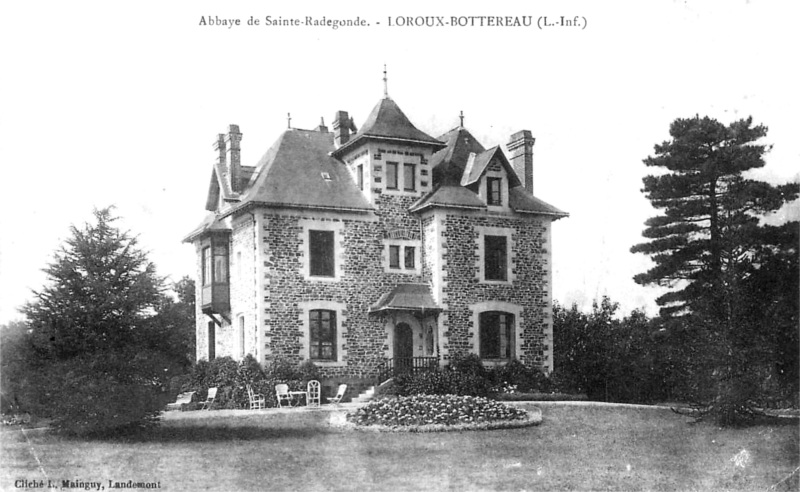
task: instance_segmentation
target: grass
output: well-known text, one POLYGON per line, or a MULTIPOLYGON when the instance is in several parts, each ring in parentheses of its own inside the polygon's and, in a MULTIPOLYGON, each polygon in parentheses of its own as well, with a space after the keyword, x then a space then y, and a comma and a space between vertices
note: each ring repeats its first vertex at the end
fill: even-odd
MULTIPOLYGON (((423 434, 397 434, 341 432, 325 427, 320 421, 327 413, 211 417, 203 420, 179 419, 166 421, 160 428, 132 439, 91 441, 28 433, 29 442, 21 432, 2 430, 0 490, 14 490, 14 479, 43 478, 34 454, 50 480, 75 479, 90 481, 160 481, 163 490, 631 490, 767 490, 791 474, 800 464, 797 420, 783 420, 741 429, 721 429, 709 424, 688 424, 686 418, 664 409, 620 408, 542 404, 544 420, 540 426, 521 429, 423 434), (750 457, 742 469, 731 460, 744 449, 750 457)), ((797 474, 773 490, 797 490, 797 474)))

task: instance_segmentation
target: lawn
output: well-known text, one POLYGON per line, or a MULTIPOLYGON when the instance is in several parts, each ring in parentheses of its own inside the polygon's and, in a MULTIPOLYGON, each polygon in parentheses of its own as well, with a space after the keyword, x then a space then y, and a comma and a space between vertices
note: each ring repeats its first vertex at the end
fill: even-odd
POLYGON ((160 482, 162 490, 591 490, 769 490, 797 490, 798 474, 783 482, 800 464, 797 420, 784 420, 741 429, 721 429, 709 424, 688 424, 686 418, 664 409, 618 408, 541 404, 545 421, 539 426, 520 429, 421 434, 336 431, 297 413, 266 416, 218 417, 202 420, 169 420, 156 430, 133 440, 86 441, 39 434, 3 430, 1 490, 13 490, 16 479, 49 479, 61 486, 61 480, 100 481, 108 490, 108 481, 160 482))

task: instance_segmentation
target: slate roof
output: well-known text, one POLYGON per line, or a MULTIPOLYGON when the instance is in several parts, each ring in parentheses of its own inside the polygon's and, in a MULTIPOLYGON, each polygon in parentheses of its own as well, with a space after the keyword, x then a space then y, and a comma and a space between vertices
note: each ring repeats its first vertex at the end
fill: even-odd
POLYGON ((298 129, 288 129, 278 139, 259 161, 250 180, 248 189, 243 192, 240 204, 228 211, 226 215, 247 206, 255 204, 262 205, 357 211, 369 211, 374 209, 363 195, 352 178, 345 164, 330 155, 334 148, 332 133, 298 129))
POLYGON ((550 215, 565 218, 568 214, 549 204, 529 194, 524 188, 519 178, 500 147, 496 146, 486 150, 466 128, 458 126, 438 138, 446 143, 444 148, 433 154, 430 162, 433 169, 434 182, 436 186, 431 192, 412 205, 410 211, 418 211, 432 206, 441 207, 477 209, 485 209, 486 205, 475 192, 466 187, 475 184, 484 173, 490 162, 495 158, 499 159, 509 176, 509 207, 517 212, 550 215))
POLYGON ((220 232, 230 232, 231 230, 223 221, 219 215, 215 213, 211 213, 206 215, 202 222, 190 233, 183 239, 183 242, 191 242, 198 236, 205 233, 220 232))
POLYGON ((374 312, 394 310, 415 311, 413 312, 426 311, 441 311, 441 308, 434 301, 427 284, 411 283, 403 283, 395 286, 391 292, 383 294, 379 300, 370 308, 370 313, 374 312))
POLYGON ((444 147, 442 142, 421 131, 414 126, 394 101, 390 97, 385 97, 374 107, 359 131, 334 153, 340 155, 364 139, 392 140, 402 143, 414 143, 427 145, 436 149, 444 147))
POLYGON ((486 150, 465 127, 456 127, 438 138, 445 143, 445 148, 438 151, 431 157, 430 164, 433 170, 434 181, 444 184, 459 184, 461 180, 470 153, 480 154, 486 150))
POLYGON ((436 188, 416 202, 409 209, 412 213, 432 206, 436 206, 448 208, 485 209, 486 205, 475 193, 468 189, 457 184, 455 185, 443 185, 436 188))
POLYGON ((567 217, 569 214, 549 204, 527 192, 523 186, 517 186, 509 190, 509 206, 515 211, 523 213, 530 213, 546 215, 551 215, 559 217, 567 217))

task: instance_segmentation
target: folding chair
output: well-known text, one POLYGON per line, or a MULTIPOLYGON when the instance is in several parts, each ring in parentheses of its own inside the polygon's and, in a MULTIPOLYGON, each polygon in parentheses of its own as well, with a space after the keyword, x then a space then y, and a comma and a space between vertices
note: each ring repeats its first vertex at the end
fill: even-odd
POLYGON ((307 394, 306 401, 308 407, 320 407, 320 385, 319 381, 313 380, 308 382, 307 389, 307 394))
POLYGON ((338 389, 336 396, 327 398, 329 404, 333 404, 338 406, 342 399, 345 393, 347 388, 347 384, 339 384, 338 389))
POLYGON ((287 407, 291 407, 291 403, 292 401, 287 384, 279 384, 275 386, 277 400, 279 409, 283 407, 285 402, 287 407))
POLYGON ((179 394, 175 402, 167 404, 166 409, 167 411, 174 410, 179 410, 183 411, 189 403, 191 403, 193 396, 196 392, 192 391, 179 394))
POLYGON ((208 389, 207 397, 202 406, 201 409, 210 410, 214 402, 217 393, 218 387, 213 387, 208 389))

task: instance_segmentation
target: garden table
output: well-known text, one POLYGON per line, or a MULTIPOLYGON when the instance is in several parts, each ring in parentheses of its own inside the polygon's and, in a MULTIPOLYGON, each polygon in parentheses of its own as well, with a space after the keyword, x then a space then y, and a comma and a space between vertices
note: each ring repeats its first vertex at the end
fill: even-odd
POLYGON ((300 406, 301 403, 303 398, 307 396, 307 393, 304 391, 291 391, 288 393, 291 399, 291 403, 289 403, 293 406, 300 406))

